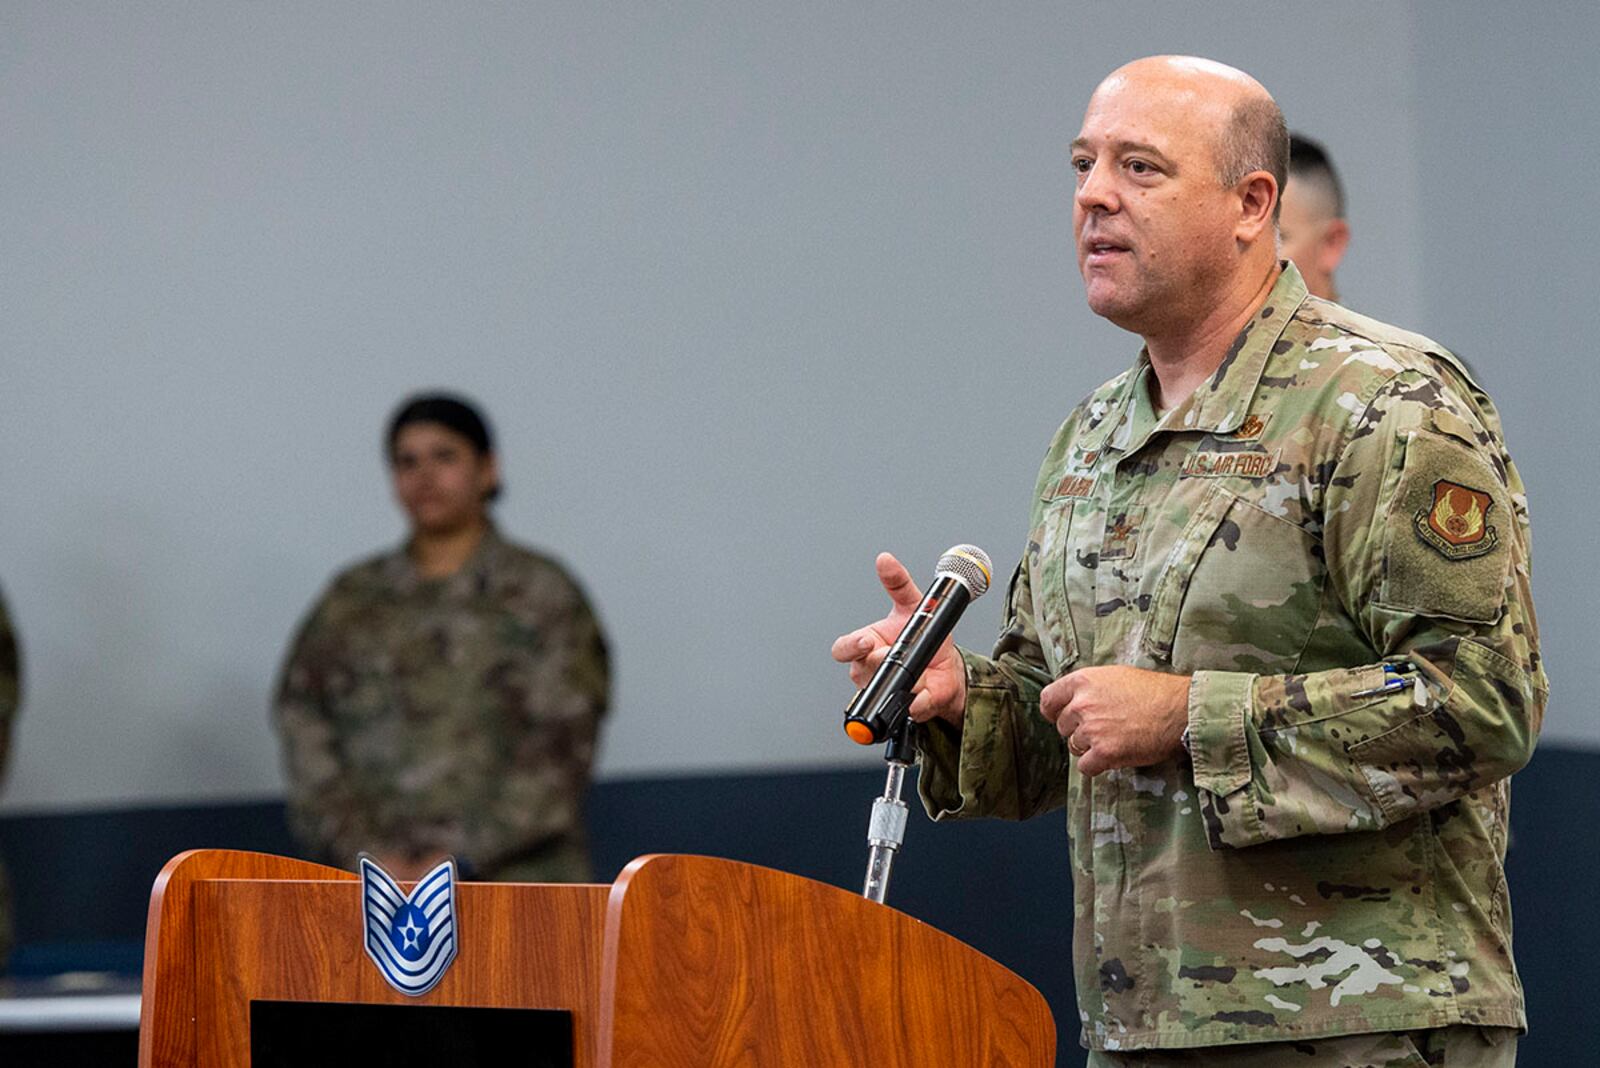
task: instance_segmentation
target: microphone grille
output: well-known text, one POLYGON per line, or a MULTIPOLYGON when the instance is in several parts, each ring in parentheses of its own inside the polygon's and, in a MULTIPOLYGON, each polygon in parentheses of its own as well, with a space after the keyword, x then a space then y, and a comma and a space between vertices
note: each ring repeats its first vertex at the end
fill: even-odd
POLYGON ((982 549, 972 545, 960 544, 949 549, 940 557, 935 574, 948 574, 960 580, 969 590, 973 599, 983 595, 990 586, 992 574, 992 563, 989 557, 982 549))

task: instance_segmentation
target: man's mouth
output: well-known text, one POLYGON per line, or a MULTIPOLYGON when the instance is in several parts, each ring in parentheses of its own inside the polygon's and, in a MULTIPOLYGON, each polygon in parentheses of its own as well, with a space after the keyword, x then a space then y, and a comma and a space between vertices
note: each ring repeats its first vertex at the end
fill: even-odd
POLYGON ((1084 242, 1083 246, 1086 259, 1089 263, 1103 263, 1129 251, 1128 247, 1112 241, 1095 239, 1084 242))

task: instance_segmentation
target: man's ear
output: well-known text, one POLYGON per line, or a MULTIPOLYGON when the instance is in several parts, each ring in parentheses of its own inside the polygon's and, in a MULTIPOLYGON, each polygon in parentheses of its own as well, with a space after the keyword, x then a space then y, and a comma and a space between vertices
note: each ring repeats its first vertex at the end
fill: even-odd
POLYGON ((1322 273, 1331 276, 1339 265, 1348 249, 1351 235, 1349 225, 1346 220, 1339 218, 1328 221, 1315 253, 1318 266, 1322 273))
POLYGON ((1258 170, 1246 175, 1236 187, 1240 205, 1240 216, 1236 236, 1241 242, 1252 244, 1261 238, 1262 234, 1275 232, 1274 213, 1280 193, 1276 179, 1267 171, 1258 170))

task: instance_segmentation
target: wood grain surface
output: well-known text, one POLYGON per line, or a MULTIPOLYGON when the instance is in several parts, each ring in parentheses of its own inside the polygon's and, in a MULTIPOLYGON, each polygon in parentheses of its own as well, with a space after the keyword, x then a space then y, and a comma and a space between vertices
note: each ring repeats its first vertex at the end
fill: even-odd
POLYGON ((1055 1030, 1039 992, 987 957, 912 917, 839 889, 769 869, 706 857, 650 856, 631 863, 613 887, 463 883, 458 886, 459 955, 436 987, 417 999, 391 989, 364 951, 360 881, 351 873, 277 857, 227 851, 198 851, 174 857, 157 880, 151 903, 141 1027, 140 1068, 232 1068, 249 1064, 251 1001, 270 1000, 564 1009, 573 1012, 575 1065, 586 1068, 829 1068, 836 1065, 1047 1068, 1054 1062, 1055 1030))
POLYGON ((1049 1068, 1055 1061, 1055 1029, 1043 996, 1019 977, 961 942, 905 914, 833 887, 777 871, 705 857, 659 856, 637 859, 618 879, 608 907, 601 1022, 602 1064, 619 1068, 784 1068, 870 1065, 874 1068, 990 1066, 1049 1068))
POLYGON ((573 1012, 575 1065, 584 1068, 595 1066, 604 912, 609 886, 459 883, 457 924, 459 955, 435 988, 411 999, 390 987, 365 953, 360 883, 352 874, 305 864, 329 877, 280 878, 273 864, 258 865, 247 875, 242 864, 203 864, 204 876, 182 880, 186 907, 174 910, 174 881, 157 890, 165 902, 152 904, 152 921, 179 923, 189 935, 188 968, 181 959, 183 937, 175 932, 167 961, 174 965, 169 975, 147 955, 146 984, 159 993, 144 1004, 141 1039, 141 1068, 245 1066, 249 1060, 249 1005, 253 999, 565 1009, 573 1012))
POLYGON ((194 1016, 196 944, 192 894, 197 884, 212 878, 289 878, 309 880, 356 880, 355 874, 315 864, 266 854, 226 850, 192 850, 177 855, 164 866, 154 882, 148 913, 142 986, 139 1049, 139 1068, 162 1068, 196 1065, 194 1016))

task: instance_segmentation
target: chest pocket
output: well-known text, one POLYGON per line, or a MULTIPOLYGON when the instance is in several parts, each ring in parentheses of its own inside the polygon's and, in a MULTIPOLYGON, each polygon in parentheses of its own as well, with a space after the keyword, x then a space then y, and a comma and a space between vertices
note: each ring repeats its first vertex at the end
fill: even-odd
POLYGON ((1034 577, 1031 588, 1033 614, 1039 625, 1039 641, 1052 675, 1059 676, 1079 659, 1078 640, 1067 597, 1065 574, 1067 555, 1070 549, 1075 509, 1090 504, 1086 499, 1070 497, 1047 498, 1042 504, 1043 513, 1035 542, 1038 547, 1032 570, 1034 577))
POLYGON ((1174 497, 1193 493, 1198 499, 1158 575, 1142 645, 1145 653, 1181 673, 1199 670, 1233 670, 1276 674, 1294 671, 1317 619, 1326 573, 1320 541, 1291 522, 1271 514, 1219 481, 1180 480, 1173 490, 1174 497))

